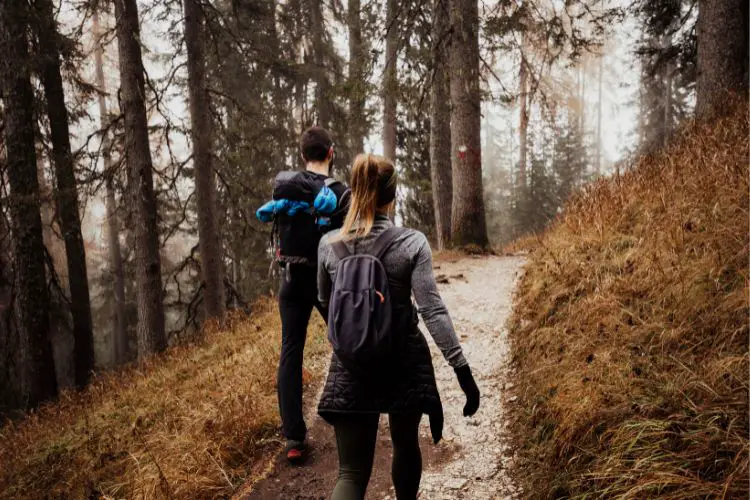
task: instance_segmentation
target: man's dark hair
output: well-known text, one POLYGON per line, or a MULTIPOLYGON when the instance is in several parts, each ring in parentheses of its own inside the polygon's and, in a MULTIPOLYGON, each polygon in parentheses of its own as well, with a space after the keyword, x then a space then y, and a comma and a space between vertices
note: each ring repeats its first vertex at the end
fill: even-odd
POLYGON ((333 146, 333 142, 330 133, 324 128, 318 126, 314 126, 303 132, 300 141, 300 149, 302 156, 305 161, 324 161, 328 155, 329 150, 333 146))

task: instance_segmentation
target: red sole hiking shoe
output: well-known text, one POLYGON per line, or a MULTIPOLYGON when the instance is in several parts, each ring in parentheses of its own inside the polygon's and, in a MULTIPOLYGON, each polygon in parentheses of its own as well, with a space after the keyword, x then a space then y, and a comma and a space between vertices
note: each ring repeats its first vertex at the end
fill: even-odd
POLYGON ((287 443, 286 452, 286 457, 288 461, 294 464, 298 464, 304 461, 306 457, 307 453, 307 447, 306 443, 297 441, 291 441, 287 443))

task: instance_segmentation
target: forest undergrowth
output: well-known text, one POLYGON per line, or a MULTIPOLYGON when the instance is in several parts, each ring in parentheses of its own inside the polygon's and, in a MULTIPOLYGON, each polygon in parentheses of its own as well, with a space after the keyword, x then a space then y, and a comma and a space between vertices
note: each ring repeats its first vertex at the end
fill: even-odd
POLYGON ((622 177, 598 181, 569 202, 563 215, 535 244, 517 294, 511 329, 514 393, 518 397, 511 419, 517 447, 516 475, 527 498, 748 498, 748 121, 746 102, 731 116, 708 126, 693 126, 661 153, 643 158, 622 177))
MULTIPOLYGON (((227 495, 262 469, 279 449, 278 428, 279 422, 275 382, 280 342, 280 322, 275 305, 269 298, 257 302, 250 317, 231 317, 225 329, 207 328, 201 343, 177 346, 139 366, 132 366, 101 374, 84 393, 68 392, 62 394, 58 402, 47 405, 18 422, 7 422, 0 430, 0 498, 26 499, 55 498, 213 498, 227 495)), ((309 384, 321 372, 328 351, 322 321, 313 321, 306 350, 305 382, 309 384)))

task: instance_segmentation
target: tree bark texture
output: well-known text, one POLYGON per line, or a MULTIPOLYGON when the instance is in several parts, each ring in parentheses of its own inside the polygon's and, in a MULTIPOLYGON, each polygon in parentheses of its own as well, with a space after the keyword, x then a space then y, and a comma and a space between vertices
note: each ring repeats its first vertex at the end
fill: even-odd
POLYGON ((136 0, 114 0, 117 23, 116 30, 118 41, 121 85, 120 92, 124 123, 126 164, 128 171, 128 189, 133 217, 133 230, 135 238, 135 273, 136 277, 138 322, 137 331, 139 360, 151 353, 163 351, 166 347, 167 341, 165 331, 158 222, 157 204, 153 184, 153 169, 147 124, 144 73, 140 43, 139 21, 136 0))
POLYGON ((16 295, 14 304, 16 313, 20 356, 22 395, 29 408, 56 396, 57 385, 50 336, 49 309, 50 305, 45 272, 45 251, 43 242, 34 136, 34 99, 29 72, 31 62, 29 57, 26 30, 30 20, 26 2, 22 0, 3 0, 0 4, 0 46, 3 56, 0 60, 0 76, 4 106, 4 127, 7 161, 7 174, 10 187, 9 207, 11 216, 16 295))
MULTIPOLYGON (((306 84, 307 77, 302 71, 295 80, 294 85, 294 108, 293 115, 294 123, 296 128, 295 132, 301 136, 307 125, 307 118, 305 114, 306 84)), ((301 68, 305 67, 306 59, 306 46, 304 36, 295 41, 295 62, 297 67, 301 68)), ((300 163, 301 159, 298 154, 295 154, 295 160, 300 163)))
MULTIPOLYGON (((520 115, 519 120, 519 155, 518 184, 523 194, 527 181, 527 153, 528 125, 529 121, 528 110, 528 71, 524 54, 522 51, 519 73, 519 99, 520 103, 519 110, 520 115)), ((583 115, 583 109, 581 109, 581 115, 583 115)))
POLYGON ((662 143, 665 148, 672 134, 673 119, 673 64, 670 62, 666 62, 664 70, 664 85, 665 89, 664 96, 663 139, 662 143))
POLYGON ((724 113, 727 104, 732 101, 728 97, 728 92, 737 93, 746 98, 748 84, 748 0, 700 0, 697 27, 698 50, 697 48, 696 115, 699 119, 708 119, 724 113))
POLYGON ((191 132, 193 144, 193 160, 195 175, 195 190, 197 206, 199 242, 203 288, 204 305, 207 318, 223 321, 225 311, 224 272, 221 241, 218 232, 216 196, 216 183, 211 150, 213 143, 213 131, 209 97, 206 81, 206 64, 204 46, 204 23, 202 10, 196 0, 184 0, 185 32, 185 40, 187 52, 188 89, 192 127, 191 132))
POLYGON ((598 67, 598 95, 597 118, 596 149, 596 154, 595 167, 597 177, 601 174, 602 139, 602 116, 603 94, 603 66, 604 56, 603 54, 599 56, 598 67))
MULTIPOLYGON (((13 276, 13 254, 11 230, 4 213, 6 209, 1 207, 7 204, 8 199, 4 197, 0 200, 1 215, 0 218, 0 414, 4 414, 8 410, 22 407, 21 384, 19 378, 18 356, 19 350, 17 328, 12 320, 13 276)), ((5 169, 5 158, 0 156, 0 168, 5 169)), ((0 134, 0 146, 4 141, 0 134)), ((0 90, 3 83, 0 79, 0 90)), ((0 118, 2 118, 2 111, 0 111, 0 118)))
POLYGON ((318 115, 318 125, 329 129, 332 117, 330 87, 327 72, 324 36, 325 30, 325 21, 323 16, 322 7, 323 3, 317 0, 310 0, 310 16, 314 63, 315 67, 314 72, 314 80, 316 84, 315 97, 315 102, 318 115))
POLYGON ((488 244, 483 194, 480 129, 481 115, 480 102, 481 98, 479 85, 478 4, 476 0, 450 0, 450 18, 453 35, 450 46, 451 132, 453 189, 451 231, 453 245, 459 246, 474 244, 485 248, 488 244))
POLYGON ((448 59, 450 33, 448 4, 449 0, 433 0, 432 47, 433 73, 430 100, 430 166, 437 239, 439 249, 444 249, 450 246, 451 236, 452 175, 451 154, 450 99, 450 81, 448 59))
POLYGON ((41 73, 49 121, 56 180, 55 198, 59 222, 65 246, 73 323, 74 345, 74 362, 75 384, 79 389, 88 385, 94 366, 94 353, 91 308, 84 242, 82 237, 77 188, 74 167, 74 159, 71 150, 68 119, 61 72, 59 44, 51 0, 35 0, 38 30, 39 48, 44 58, 41 73))
POLYGON ((353 156, 364 151, 364 138, 366 134, 365 111, 365 105, 367 86, 367 81, 365 73, 365 54, 361 28, 361 0, 348 0, 349 56, 349 80, 350 84, 349 113, 349 147, 353 156))
POLYGON ((100 128, 106 132, 102 140, 102 153, 105 181, 105 204, 107 223, 108 252, 109 268, 112 278, 113 290, 115 301, 115 312, 113 320, 113 335, 112 344, 113 360, 116 365, 126 362, 128 357, 128 341, 125 306, 126 302, 123 260, 120 244, 120 230, 114 185, 114 169, 111 158, 111 141, 108 129, 110 122, 106 98, 107 89, 104 73, 102 32, 99 23, 98 12, 94 10, 92 18, 92 26, 96 42, 94 51, 96 79, 96 84, 98 88, 98 100, 100 128))
POLYGON ((387 0, 386 13, 386 35, 385 64, 383 80, 383 149, 385 157, 395 161, 397 144, 396 130, 397 110, 397 94, 398 90, 397 71, 399 31, 400 26, 398 13, 400 9, 398 0, 387 0))
POLYGON ((581 137, 585 137, 586 133, 586 89, 587 65, 587 55, 585 52, 581 57, 580 84, 580 94, 579 98, 580 102, 580 113, 579 120, 580 118, 579 126, 581 137))

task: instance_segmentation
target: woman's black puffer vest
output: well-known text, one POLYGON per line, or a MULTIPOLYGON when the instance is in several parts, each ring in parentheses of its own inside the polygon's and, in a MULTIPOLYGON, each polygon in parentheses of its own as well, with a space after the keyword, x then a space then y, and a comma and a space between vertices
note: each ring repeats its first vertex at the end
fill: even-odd
POLYGON ((395 333, 401 343, 392 363, 382 366, 378 372, 364 378, 351 373, 333 354, 328 375, 318 409, 322 418, 331 423, 335 414, 348 413, 416 413, 429 415, 432 436, 436 443, 442 438, 443 410, 435 378, 430 351, 424 336, 419 330, 416 312, 411 300, 411 289, 395 281, 389 276, 389 287, 394 305, 394 319, 398 318, 395 333))

